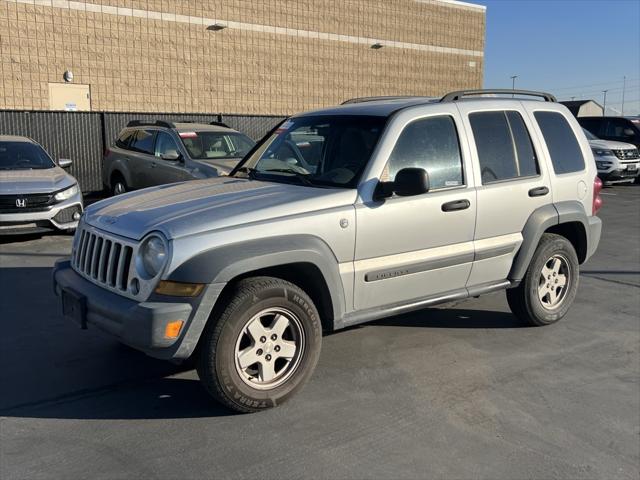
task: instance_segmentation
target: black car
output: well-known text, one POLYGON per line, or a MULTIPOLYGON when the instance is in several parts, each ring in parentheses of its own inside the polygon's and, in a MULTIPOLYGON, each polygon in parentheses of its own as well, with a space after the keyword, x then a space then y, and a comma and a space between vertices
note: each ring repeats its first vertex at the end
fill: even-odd
POLYGON ((605 116, 601 117, 577 117, 579 124, 596 136, 601 139, 628 143, 633 144, 640 149, 640 117, 626 117, 605 116))

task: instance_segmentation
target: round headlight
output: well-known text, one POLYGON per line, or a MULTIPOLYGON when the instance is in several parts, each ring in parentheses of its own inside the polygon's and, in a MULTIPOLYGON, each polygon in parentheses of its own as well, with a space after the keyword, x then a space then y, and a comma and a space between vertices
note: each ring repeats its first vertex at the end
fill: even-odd
POLYGON ((167 261, 167 249, 166 244, 161 237, 153 235, 144 240, 139 250, 139 258, 143 271, 145 276, 152 278, 159 274, 167 261))

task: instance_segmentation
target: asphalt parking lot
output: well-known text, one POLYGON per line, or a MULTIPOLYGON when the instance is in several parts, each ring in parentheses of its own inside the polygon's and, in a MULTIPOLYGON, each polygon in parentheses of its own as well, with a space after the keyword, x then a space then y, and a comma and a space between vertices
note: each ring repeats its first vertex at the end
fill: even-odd
POLYGON ((640 470, 640 186, 618 186, 604 190, 603 236, 598 253, 582 268, 578 298, 568 316, 553 327, 525 328, 509 313, 503 292, 392 318, 325 336, 319 366, 307 387, 289 403, 277 409, 253 415, 236 415, 211 401, 197 381, 195 371, 145 357, 92 330, 81 331, 63 319, 51 286, 51 267, 58 257, 68 255, 72 237, 60 235, 0 242, 0 361, 0 478, 225 478, 577 478, 638 479, 640 470))

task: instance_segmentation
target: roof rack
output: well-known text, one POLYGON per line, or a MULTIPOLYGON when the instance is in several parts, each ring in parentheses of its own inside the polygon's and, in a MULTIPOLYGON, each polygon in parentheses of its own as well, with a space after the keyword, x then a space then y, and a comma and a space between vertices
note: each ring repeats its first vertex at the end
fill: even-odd
MULTIPOLYGON (((362 103, 385 100, 395 100, 417 98, 423 98, 418 96, 414 96, 406 95, 404 96, 384 96, 362 97, 349 99, 341 103, 341 105, 362 103)), ((424 97, 425 98, 429 97, 424 97)))
POLYGON ((209 121, 209 125, 218 126, 227 128, 231 128, 230 126, 223 122, 219 121, 211 121, 210 123, 209 121))
POLYGON ((171 122, 161 120, 151 121, 133 120, 128 122, 127 127, 150 126, 158 126, 168 128, 175 128, 175 125, 171 122))
POLYGON ((459 100, 466 96, 477 96, 489 94, 503 94, 533 96, 542 98, 547 102, 557 102, 556 97, 551 94, 543 92, 523 90, 505 89, 477 89, 475 90, 466 90, 456 91, 448 93, 441 98, 440 102, 458 101, 459 100))

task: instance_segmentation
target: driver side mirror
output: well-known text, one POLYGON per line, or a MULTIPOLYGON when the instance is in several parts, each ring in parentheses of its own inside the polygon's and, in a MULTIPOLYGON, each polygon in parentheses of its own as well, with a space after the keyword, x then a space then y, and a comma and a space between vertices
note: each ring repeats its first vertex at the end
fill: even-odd
POLYGON ((65 169, 71 166, 73 162, 71 159, 64 158, 60 158, 58 161, 58 165, 62 168, 65 169))
POLYGON ((180 153, 175 150, 170 150, 165 153, 161 155, 161 159, 163 160, 175 162, 181 160, 182 156, 181 157, 180 153))
POLYGON ((396 195, 401 196, 411 196, 423 194, 428 192, 430 188, 429 176, 426 170, 421 168, 405 168, 396 173, 393 190, 396 195))
POLYGON ((394 182, 382 182, 378 183, 374 196, 375 199, 380 199, 387 198, 395 194, 399 196, 413 196, 423 194, 428 192, 430 188, 429 175, 425 169, 412 167, 402 169, 396 173, 394 182))

